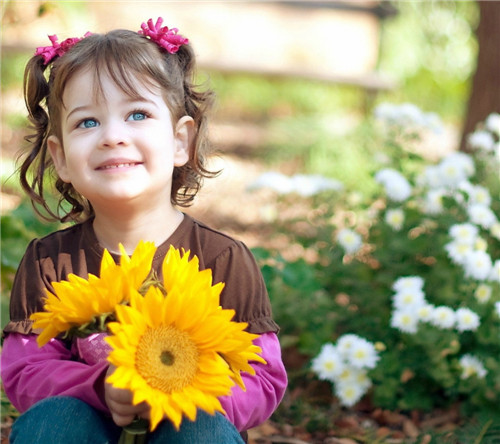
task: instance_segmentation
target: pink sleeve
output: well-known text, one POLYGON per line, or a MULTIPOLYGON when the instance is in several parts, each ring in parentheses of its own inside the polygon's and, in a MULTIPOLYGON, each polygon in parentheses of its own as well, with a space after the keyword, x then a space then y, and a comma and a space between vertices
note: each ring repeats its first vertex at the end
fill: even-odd
POLYGON ((236 427, 240 431, 249 429, 262 423, 269 418, 282 400, 287 384, 287 375, 281 359, 281 350, 277 336, 273 333, 264 333, 253 342, 262 348, 262 356, 268 364, 253 363, 252 365, 257 374, 253 376, 242 372, 242 376, 247 391, 243 391, 240 387, 235 386, 230 396, 221 397, 220 401, 228 418, 236 427))
POLYGON ((40 349, 36 342, 36 335, 25 335, 14 333, 9 333, 6 338, 3 345, 1 360, 1 374, 5 391, 8 398, 19 411, 23 412, 37 402, 45 398, 53 396, 69 396, 77 398, 102 411, 109 411, 103 399, 104 385, 104 378, 109 364, 105 361, 92 365, 72 360, 71 352, 64 345, 61 341, 54 339, 40 349))

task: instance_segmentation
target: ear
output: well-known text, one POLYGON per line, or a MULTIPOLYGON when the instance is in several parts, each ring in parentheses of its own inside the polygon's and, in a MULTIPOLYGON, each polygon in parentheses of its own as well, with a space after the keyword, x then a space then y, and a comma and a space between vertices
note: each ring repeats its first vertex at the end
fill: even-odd
POLYGON ((174 157, 174 166, 179 167, 185 165, 189 160, 192 142, 195 130, 193 117, 188 116, 184 116, 176 123, 174 138, 175 138, 174 157))
POLYGON ((63 147, 58 137, 52 135, 47 138, 47 146, 55 168, 60 179, 67 183, 71 182, 67 168, 66 159, 63 147))

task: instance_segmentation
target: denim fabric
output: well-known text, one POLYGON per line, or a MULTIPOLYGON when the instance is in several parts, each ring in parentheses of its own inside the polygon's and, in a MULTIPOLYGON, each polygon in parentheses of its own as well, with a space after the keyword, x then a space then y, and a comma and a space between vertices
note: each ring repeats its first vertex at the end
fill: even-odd
MULTIPOLYGON (((116 426, 110 418, 104 415, 78 399, 69 397, 51 397, 37 403, 17 419, 13 425, 9 443, 14 444, 117 444, 122 429, 116 426)), ((178 432, 168 421, 162 422, 153 433, 149 435, 147 440, 148 444, 243 444, 244 442, 236 429, 223 415, 219 414, 213 416, 198 410, 196 421, 192 422, 185 417, 178 432)))

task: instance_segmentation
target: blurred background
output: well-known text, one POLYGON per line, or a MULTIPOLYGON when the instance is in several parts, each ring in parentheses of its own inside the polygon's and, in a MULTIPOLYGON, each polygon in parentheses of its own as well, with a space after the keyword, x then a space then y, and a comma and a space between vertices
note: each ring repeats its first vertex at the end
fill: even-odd
MULTIPOLYGON (((189 39, 198 57, 200 82, 208 81, 218 97, 210 129, 211 137, 218 154, 212 161, 214 167, 223 169, 219 178, 208 180, 188 213, 245 241, 251 248, 277 248, 286 258, 311 257, 311 252, 277 233, 276 219, 300 215, 312 221, 319 208, 298 200, 281 207, 275 205, 276 195, 265 190, 252 191, 252 185, 262 174, 271 171, 290 176, 300 174, 322 177, 340 182, 346 195, 338 212, 347 221, 356 219, 354 212, 376 198, 379 188, 373 174, 395 153, 382 143, 373 121, 374 111, 383 103, 413 104, 425 113, 434 113, 440 121, 439 131, 427 131, 397 153, 401 173, 413 171, 414 165, 405 159, 434 162, 455 151, 468 152, 467 137, 491 113, 500 113, 500 26, 500 1, 373 1, 369 0, 244 2, 186 1, 127 2, 109 1, 4 1, 1 7, 1 162, 2 261, 2 326, 8 319, 8 294, 14 270, 30 238, 52 231, 58 225, 44 224, 35 218, 14 177, 17 156, 23 150, 27 124, 22 93, 23 68, 37 47, 49 44, 47 35, 57 34, 60 40, 118 28, 139 29, 142 22, 162 16, 166 26, 175 27, 189 39)), ((290 349, 290 368, 299 368, 304 361, 295 362, 290 349)))

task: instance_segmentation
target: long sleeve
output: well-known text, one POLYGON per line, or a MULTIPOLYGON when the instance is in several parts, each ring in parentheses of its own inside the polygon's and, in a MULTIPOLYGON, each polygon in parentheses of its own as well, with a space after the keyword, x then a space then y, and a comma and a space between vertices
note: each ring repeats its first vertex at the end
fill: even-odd
POLYGON ((7 334, 4 342, 1 359, 2 369, 2 380, 6 394, 14 406, 22 413, 35 403, 50 396, 70 396, 83 400, 100 411, 108 411, 103 397, 104 379, 108 365, 106 361, 91 365, 73 360, 70 352, 61 341, 54 339, 44 346, 39 348, 36 341, 36 335, 24 335, 16 333, 7 334))
POLYGON ((259 336, 253 343, 262 348, 262 356, 268 364, 251 363, 256 372, 255 376, 243 373, 242 377, 245 385, 246 391, 237 386, 233 387, 232 395, 219 398, 229 420, 234 424, 239 431, 246 430, 262 423, 269 418, 282 400, 287 384, 287 375, 281 359, 281 350, 277 336, 273 333, 266 333, 259 336))

